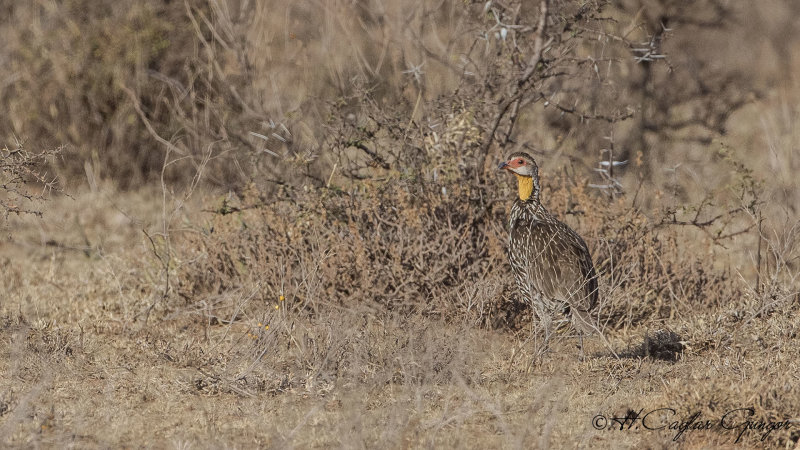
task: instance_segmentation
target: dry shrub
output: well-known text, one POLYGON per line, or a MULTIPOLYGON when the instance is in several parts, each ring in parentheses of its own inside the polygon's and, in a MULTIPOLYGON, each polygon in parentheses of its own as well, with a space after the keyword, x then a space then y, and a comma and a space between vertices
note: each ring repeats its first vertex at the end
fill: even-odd
POLYGON ((61 148, 46 150, 36 153, 26 150, 19 142, 15 148, 0 148, 0 212, 5 220, 9 214, 34 214, 39 216, 43 215, 37 208, 36 202, 43 200, 51 191, 59 189, 56 178, 46 171, 46 165, 61 153, 61 148))
MULTIPOLYGON (((453 311, 441 311, 452 290, 485 278, 492 278, 496 267, 504 265, 502 226, 504 221, 502 208, 484 209, 476 195, 453 183, 444 195, 441 186, 426 186, 395 178, 378 185, 366 183, 348 193, 338 189, 310 188, 306 191, 287 191, 284 197, 269 205, 225 215, 216 214, 208 226, 207 234, 186 235, 196 250, 181 259, 193 261, 183 267, 181 293, 192 301, 199 293, 218 293, 239 285, 245 280, 265 282, 265 295, 286 295, 313 309, 324 303, 354 306, 364 302, 372 302, 403 311, 421 310, 449 316, 453 311)), ((244 197, 245 204, 254 197, 244 197)))
MULTIPOLYGON (((255 296, 267 302, 284 294, 292 303, 314 315, 329 307, 375 305, 384 310, 408 314, 412 312, 482 326, 508 326, 515 328, 530 320, 527 308, 518 302, 506 258, 506 214, 515 193, 503 173, 481 183, 473 166, 462 163, 471 153, 463 151, 472 127, 464 126, 465 114, 447 109, 435 136, 430 132, 377 136, 366 127, 354 126, 356 133, 367 133, 390 149, 392 139, 405 139, 405 145, 427 150, 436 141, 436 151, 415 154, 415 168, 402 173, 367 164, 374 156, 357 166, 358 156, 344 155, 342 170, 371 175, 362 179, 334 177, 330 187, 307 185, 298 188, 283 184, 276 195, 262 192, 253 185, 240 196, 230 196, 206 211, 213 214, 199 233, 186 234, 181 246, 178 293, 190 303, 237 289, 259 288, 255 296)), ((588 189, 588 180, 566 172, 560 175, 543 172, 543 202, 555 213, 586 237, 603 280, 603 298, 600 313, 603 326, 615 328, 630 327, 674 317, 679 311, 722 304, 736 291, 726 273, 712 270, 701 254, 689 251, 679 229, 657 226, 626 199, 611 199, 588 189)), ((223 316, 231 316, 234 304, 227 302, 223 316)))

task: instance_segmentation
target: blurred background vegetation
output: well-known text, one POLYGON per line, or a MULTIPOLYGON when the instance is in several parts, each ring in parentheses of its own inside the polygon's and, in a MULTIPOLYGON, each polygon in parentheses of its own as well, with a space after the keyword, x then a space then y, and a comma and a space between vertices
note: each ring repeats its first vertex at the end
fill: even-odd
MULTIPOLYGON (((216 170, 205 175, 209 184, 235 189, 249 182, 286 178, 300 182, 324 182, 346 148, 334 135, 388 118, 370 117, 376 113, 400 117, 407 136, 398 153, 414 152, 409 134, 431 135, 438 115, 456 110, 477 127, 479 146, 483 148, 502 102, 527 68, 537 34, 540 3, 455 1, 406 3, 366 2, 136 1, 116 4, 102 0, 7 2, 3 6, 0 101, 4 113, 0 133, 8 147, 18 138, 33 150, 67 146, 57 168, 65 185, 78 186, 89 176, 129 190, 160 177, 165 160, 180 160, 167 169, 170 179, 191 179, 200 160, 210 153, 216 170), (288 169, 297 161, 310 165, 304 179, 288 169)), ((799 7, 792 1, 772 0, 755 4, 708 0, 689 3, 665 0, 573 2, 554 0, 549 3, 541 66, 535 69, 520 103, 502 117, 491 149, 481 149, 496 159, 514 145, 529 146, 547 157, 544 165, 562 166, 564 154, 592 166, 609 156, 602 151, 614 146, 614 159, 630 161, 618 174, 644 173, 650 185, 693 191, 682 179, 708 180, 722 142, 749 168, 765 175, 777 168, 784 187, 793 164, 784 148, 765 153, 770 140, 784 137, 793 115, 799 7)), ((396 159, 377 144, 371 150, 384 159, 396 159)))

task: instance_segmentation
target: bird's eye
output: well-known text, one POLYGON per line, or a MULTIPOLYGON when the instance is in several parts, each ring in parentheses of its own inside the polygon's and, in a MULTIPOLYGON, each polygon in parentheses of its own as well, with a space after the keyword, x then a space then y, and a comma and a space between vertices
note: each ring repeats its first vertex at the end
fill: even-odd
POLYGON ((526 162, 522 159, 519 159, 518 162, 518 164, 522 165, 526 162))

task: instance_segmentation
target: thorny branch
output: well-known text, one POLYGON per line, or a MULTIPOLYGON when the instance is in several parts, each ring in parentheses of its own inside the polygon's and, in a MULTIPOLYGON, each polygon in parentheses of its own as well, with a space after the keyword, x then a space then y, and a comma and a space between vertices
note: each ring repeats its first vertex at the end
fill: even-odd
POLYGON ((715 233, 711 233, 710 227, 718 223, 718 221, 724 218, 730 219, 755 207, 757 203, 755 199, 748 205, 739 206, 717 214, 712 217, 705 219, 700 218, 705 207, 713 205, 707 196, 696 209, 693 217, 688 220, 680 220, 677 216, 678 212, 673 209, 666 211, 664 217, 654 226, 657 228, 674 225, 681 226, 690 226, 698 228, 708 235, 714 243, 721 245, 720 241, 728 239, 748 232, 758 225, 758 221, 752 221, 746 225, 741 229, 725 233, 729 220, 715 233))
POLYGON ((32 153, 25 150, 21 142, 17 142, 15 149, 0 148, 0 195, 0 207, 5 218, 12 213, 17 215, 24 214, 42 215, 41 211, 21 206, 22 203, 28 203, 42 200, 46 195, 55 190, 62 192, 58 185, 56 177, 42 171, 48 160, 62 153, 63 147, 50 150, 45 150, 39 153, 32 153), (26 185, 38 185, 42 188, 40 193, 32 193, 26 185))

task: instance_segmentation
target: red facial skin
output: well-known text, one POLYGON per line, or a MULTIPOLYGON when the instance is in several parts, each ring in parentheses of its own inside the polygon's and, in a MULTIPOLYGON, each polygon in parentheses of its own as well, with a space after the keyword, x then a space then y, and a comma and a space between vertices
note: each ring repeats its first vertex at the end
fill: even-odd
POLYGON ((526 165, 528 163, 522 158, 515 158, 501 164, 500 169, 512 170, 526 165))

